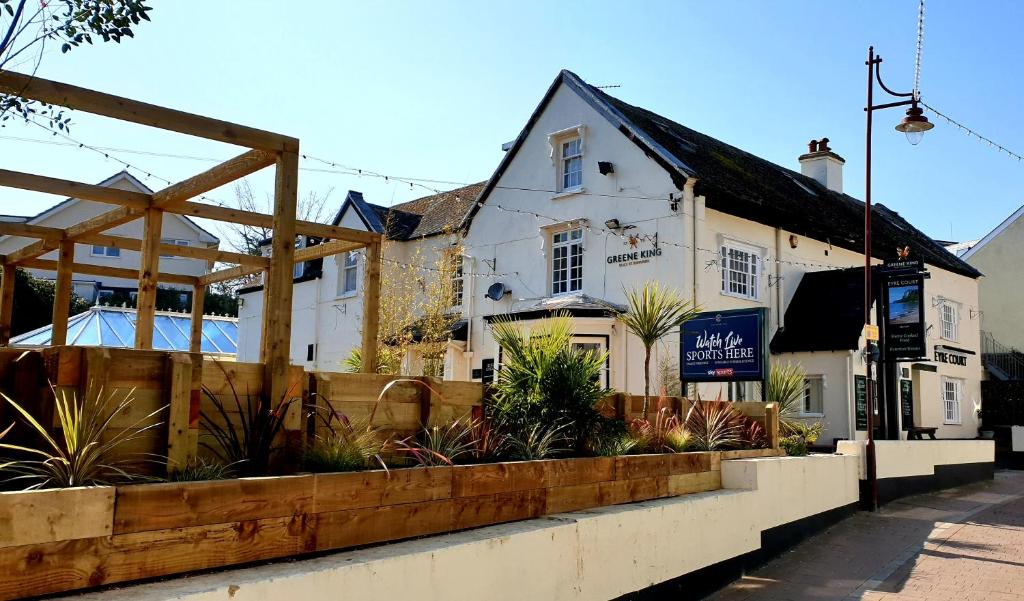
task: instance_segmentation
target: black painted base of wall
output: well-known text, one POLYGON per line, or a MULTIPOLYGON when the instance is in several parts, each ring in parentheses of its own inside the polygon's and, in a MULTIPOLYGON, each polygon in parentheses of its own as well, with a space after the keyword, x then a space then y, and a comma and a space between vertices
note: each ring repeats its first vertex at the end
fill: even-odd
POLYGON ((717 563, 659 584, 618 597, 615 601, 653 601, 660 600, 685 601, 702 599, 764 564, 809 537, 814 535, 856 513, 858 504, 853 503, 766 530, 761 532, 761 549, 717 563))
MULTIPOLYGON (((995 462, 978 463, 943 465, 936 465, 934 475, 926 475, 884 478, 878 480, 878 500, 879 506, 904 497, 957 487, 976 482, 994 479, 995 462)), ((870 509, 870 488, 867 480, 860 480, 861 508, 870 509)))

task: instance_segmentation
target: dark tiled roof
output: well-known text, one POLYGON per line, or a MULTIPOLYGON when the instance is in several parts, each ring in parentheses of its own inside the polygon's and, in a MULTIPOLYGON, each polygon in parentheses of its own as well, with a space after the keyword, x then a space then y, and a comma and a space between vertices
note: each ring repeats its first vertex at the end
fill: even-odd
POLYGON ((863 306, 863 269, 852 269, 809 272, 804 274, 785 313, 784 329, 776 332, 769 347, 773 353, 845 350, 857 350, 864 321, 863 306))
POLYGON ((396 213, 400 221, 411 223, 411 216, 419 216, 415 227, 406 237, 411 238, 427 236, 458 229, 484 187, 485 181, 391 206, 391 212, 396 213))
MULTIPOLYGON (((641 108, 632 106, 584 83, 571 73, 563 72, 563 76, 574 78, 625 120, 644 133, 688 168, 697 178, 696 193, 706 196, 708 208, 768 225, 858 252, 863 250, 864 203, 848 195, 828 190, 817 181, 641 108)), ((898 246, 910 245, 914 254, 929 264, 970 277, 979 277, 981 273, 955 256, 893 211, 876 203, 873 208, 872 255, 879 258, 892 258, 898 246)))

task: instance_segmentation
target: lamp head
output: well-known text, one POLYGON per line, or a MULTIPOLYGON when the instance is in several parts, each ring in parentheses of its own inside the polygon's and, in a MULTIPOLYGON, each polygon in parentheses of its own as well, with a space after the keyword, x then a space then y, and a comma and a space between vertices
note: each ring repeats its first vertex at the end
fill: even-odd
POLYGON ((898 131, 905 133, 909 142, 913 145, 917 145, 923 137, 923 134, 935 126, 923 114, 923 110, 915 103, 906 111, 906 115, 900 123, 894 128, 898 131))

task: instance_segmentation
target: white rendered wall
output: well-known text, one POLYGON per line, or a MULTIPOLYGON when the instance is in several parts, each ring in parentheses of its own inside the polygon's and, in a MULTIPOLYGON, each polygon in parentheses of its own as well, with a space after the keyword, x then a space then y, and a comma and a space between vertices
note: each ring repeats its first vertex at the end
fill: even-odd
MULTIPOLYGON (((949 465, 994 462, 995 446, 993 440, 955 440, 897 441, 881 440, 876 442, 876 469, 878 479, 910 476, 933 475, 936 465, 949 465)), ((866 441, 842 441, 837 448, 840 454, 858 458, 860 479, 866 479, 865 452, 866 441)))

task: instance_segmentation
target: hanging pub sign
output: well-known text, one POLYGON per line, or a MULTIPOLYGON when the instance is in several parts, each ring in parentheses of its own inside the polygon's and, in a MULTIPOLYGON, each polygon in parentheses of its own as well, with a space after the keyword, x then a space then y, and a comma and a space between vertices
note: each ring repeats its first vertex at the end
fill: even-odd
POLYGON ((897 361, 903 359, 916 359, 926 356, 926 345, 923 302, 923 274, 909 274, 907 275, 890 275, 883 280, 882 293, 883 309, 883 359, 891 361, 897 361))
POLYGON ((748 381, 764 380, 767 376, 767 327, 766 308, 747 309, 705 312, 686 322, 680 327, 681 345, 681 379, 685 382, 748 381))

